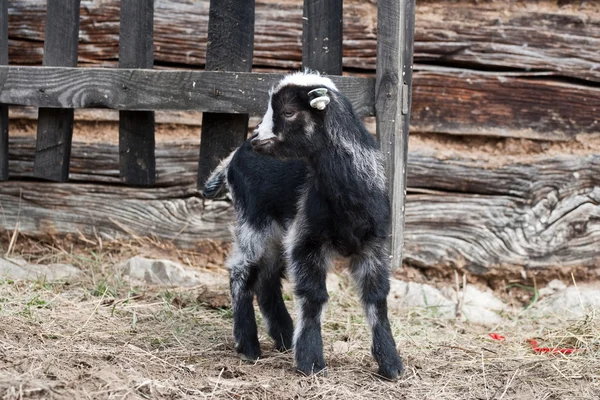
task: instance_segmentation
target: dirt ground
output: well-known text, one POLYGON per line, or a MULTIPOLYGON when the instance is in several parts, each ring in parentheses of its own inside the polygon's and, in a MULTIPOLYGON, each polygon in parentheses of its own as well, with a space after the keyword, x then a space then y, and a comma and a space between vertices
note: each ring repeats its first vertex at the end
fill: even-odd
MULTIPOLYGON (((118 261, 137 254, 173 259, 200 268, 208 268, 195 262, 206 257, 149 244, 131 243, 68 246, 63 243, 42 243, 23 239, 10 249, 32 263, 69 263, 84 271, 83 277, 68 283, 0 281, 0 396, 4 399, 176 399, 184 398, 265 399, 591 399, 600 397, 600 318, 592 312, 586 317, 572 320, 554 317, 534 319, 515 309, 504 326, 484 328, 456 320, 444 320, 438 317, 435 309, 415 309, 392 313, 391 318, 398 348, 405 362, 406 372, 398 382, 384 382, 375 375, 376 366, 370 355, 370 335, 351 285, 343 280, 342 288, 333 294, 323 319, 323 329, 328 376, 301 376, 293 369, 293 354, 273 351, 271 341, 263 329, 259 332, 264 357, 254 364, 241 361, 232 347, 232 313, 228 307, 214 308, 203 299, 201 288, 169 289, 130 286, 117 272, 118 261), (534 339, 551 349, 563 347, 580 349, 570 354, 536 353, 526 339, 534 339), (499 333, 507 339, 493 340, 489 333, 499 333)), ((293 312, 293 295, 286 294, 288 308, 293 312)), ((0 252, 6 253, 8 243, 2 242, 0 252)))

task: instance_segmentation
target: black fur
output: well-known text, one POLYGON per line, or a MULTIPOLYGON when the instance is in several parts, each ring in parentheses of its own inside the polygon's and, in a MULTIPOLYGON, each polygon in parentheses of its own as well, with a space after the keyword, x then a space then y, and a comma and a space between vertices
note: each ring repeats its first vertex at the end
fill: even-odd
MULTIPOLYGON (((299 321, 294 339, 297 369, 306 375, 326 368, 321 333, 321 311, 328 298, 325 282, 332 254, 337 253, 350 258, 352 275, 355 279, 373 334, 372 353, 379 365, 379 375, 394 380, 402 370, 402 363, 396 349, 387 314, 386 296, 389 292, 390 265, 385 248, 390 226, 390 204, 376 143, 366 130, 347 99, 333 88, 333 84, 327 86, 331 102, 323 111, 310 107, 308 91, 321 87, 288 84, 275 91, 271 98, 272 120, 263 120, 252 139, 246 142, 237 150, 228 167, 227 182, 231 191, 238 220, 236 227, 236 243, 230 262, 234 311, 234 333, 239 351, 252 360, 260 355, 252 306, 252 293, 256 293, 259 304, 277 348, 284 350, 292 345, 292 322, 282 300, 280 280, 286 266, 281 257, 287 256, 287 270, 293 276, 295 284, 295 299, 299 306, 299 321)), ((221 186, 216 176, 206 184, 213 193, 221 186)))

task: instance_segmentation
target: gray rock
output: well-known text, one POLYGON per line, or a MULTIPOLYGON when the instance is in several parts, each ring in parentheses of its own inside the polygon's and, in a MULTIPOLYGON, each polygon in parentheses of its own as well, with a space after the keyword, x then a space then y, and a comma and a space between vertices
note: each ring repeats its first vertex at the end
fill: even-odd
POLYGON ((457 309, 463 319, 475 324, 487 326, 494 325, 504 321, 500 314, 508 309, 506 305, 490 290, 482 290, 472 285, 467 285, 464 290, 457 293, 455 289, 450 287, 443 288, 442 291, 446 297, 452 300, 457 305, 457 309))
POLYGON ((467 285, 466 289, 457 293, 453 288, 449 287, 438 289, 426 284, 421 284, 391 279, 391 291, 388 300, 391 308, 401 309, 412 308, 420 308, 432 311, 438 316, 444 318, 456 318, 459 310, 461 318, 467 320, 472 323, 487 326, 498 324, 503 321, 501 313, 507 310, 507 306, 490 291, 483 291, 471 285, 467 285))
POLYGON ((558 290, 542 299, 532 307, 529 311, 535 315, 540 316, 552 316, 581 317, 595 309, 600 309, 600 284, 581 284, 583 285, 571 286, 562 290, 558 290))
POLYGON ((486 326, 490 326, 494 325, 501 324, 504 320, 498 312, 491 310, 481 306, 467 304, 462 307, 461 311, 461 315, 462 319, 466 320, 474 324, 486 326))
POLYGON ((542 297, 548 296, 557 292, 560 291, 567 289, 567 286, 560 280, 557 279, 550 281, 547 286, 539 290, 539 295, 542 297))
POLYGON ((81 270, 69 264, 52 264, 46 265, 29 263, 22 259, 16 258, 8 258, 0 257, 0 278, 18 281, 29 280, 42 280, 48 282, 55 282, 71 280, 78 277, 81 273, 81 270))
POLYGON ((420 308, 428 310, 438 316, 445 318, 454 318, 456 314, 456 303, 446 297, 437 289, 429 285, 392 279, 391 282, 391 289, 388 298, 389 307, 398 309, 415 308, 420 308))
POLYGON ((169 260, 158 260, 145 258, 136 256, 122 263, 118 266, 123 275, 129 279, 131 284, 142 284, 173 287, 191 287, 200 285, 213 286, 228 285, 228 278, 223 274, 213 273, 206 271, 195 270, 187 268, 180 264, 169 260))

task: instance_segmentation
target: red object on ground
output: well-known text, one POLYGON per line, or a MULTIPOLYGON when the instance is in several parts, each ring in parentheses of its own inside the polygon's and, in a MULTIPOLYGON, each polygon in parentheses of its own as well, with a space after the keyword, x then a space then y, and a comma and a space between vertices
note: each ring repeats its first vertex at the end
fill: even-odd
POLYGON ((497 333, 490 333, 489 335, 491 339, 499 341, 504 341, 506 339, 505 336, 503 336, 497 333))
POLYGON ((534 352, 541 353, 564 354, 571 354, 579 351, 582 349, 566 348, 556 348, 542 347, 538 347, 538 343, 536 340, 532 339, 528 339, 527 341, 531 346, 534 352))
MULTIPOLYGON (((533 351, 537 353, 563 354, 567 355, 575 353, 581 351, 585 351, 585 349, 569 348, 557 348, 543 347, 539 347, 538 342, 534 339, 527 339, 526 341, 530 344, 533 351)), ((499 341, 505 341, 506 337, 497 333, 488 333, 489 337, 494 340, 499 341)))

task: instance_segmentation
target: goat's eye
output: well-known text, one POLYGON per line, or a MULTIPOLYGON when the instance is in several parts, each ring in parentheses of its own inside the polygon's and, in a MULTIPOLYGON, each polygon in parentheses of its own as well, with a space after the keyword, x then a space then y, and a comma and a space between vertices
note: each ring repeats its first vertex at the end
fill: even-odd
POLYGON ((283 113, 286 118, 290 118, 292 117, 296 114, 295 111, 289 110, 285 110, 284 113, 283 113))

